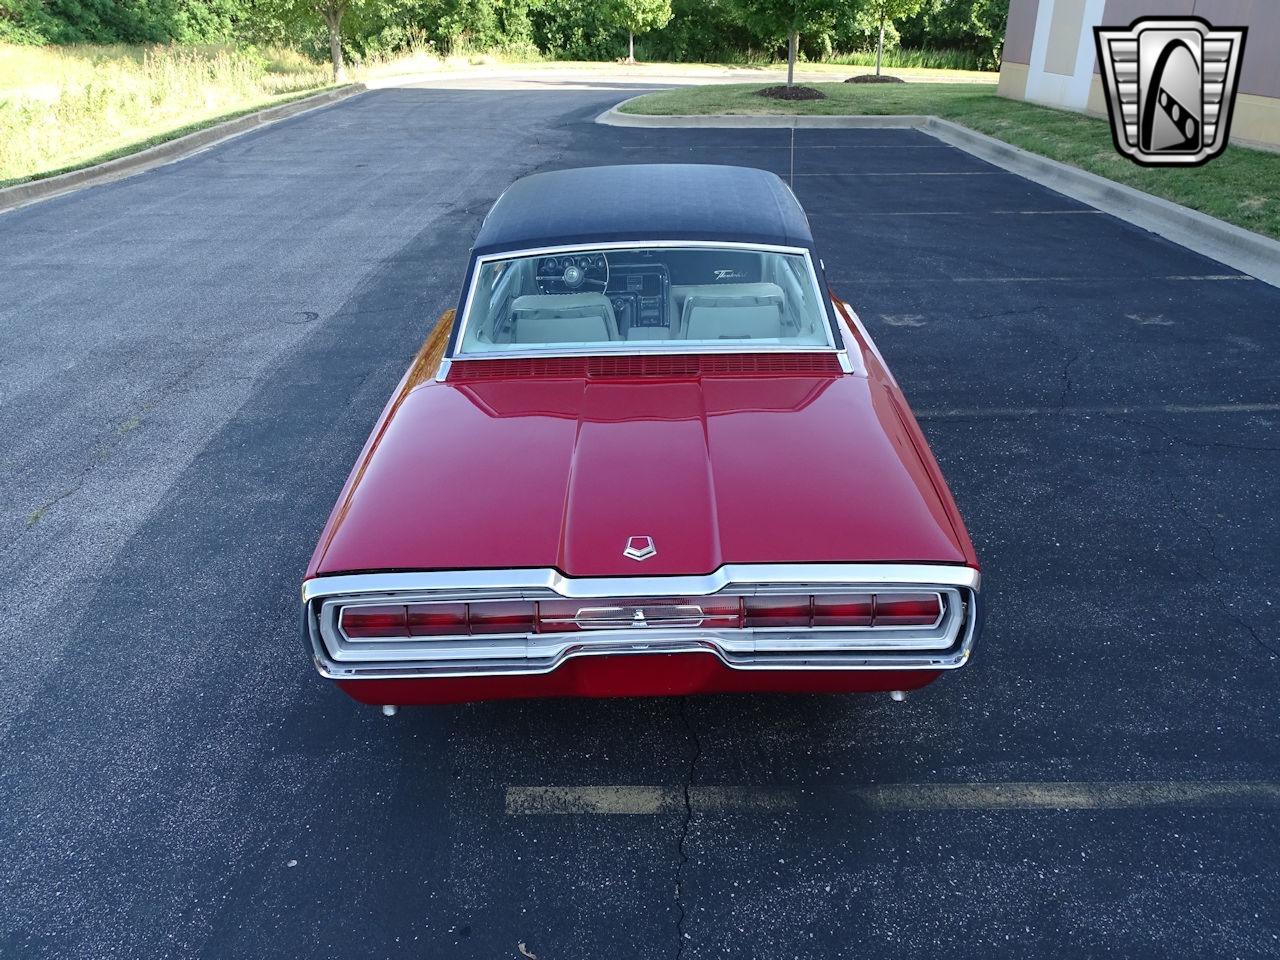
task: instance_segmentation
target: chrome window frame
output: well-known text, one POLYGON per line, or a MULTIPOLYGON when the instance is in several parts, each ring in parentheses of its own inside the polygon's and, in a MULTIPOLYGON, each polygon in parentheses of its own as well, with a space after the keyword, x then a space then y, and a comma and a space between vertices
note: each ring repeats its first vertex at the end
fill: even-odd
POLYGON ((830 311, 829 297, 822 288, 809 248, 732 241, 666 240, 634 240, 599 243, 564 244, 507 251, 479 256, 473 263, 467 292, 453 344, 453 351, 446 356, 443 368, 446 372, 450 363, 477 360, 588 356, 647 356, 734 353, 835 353, 845 373, 851 370, 846 351, 837 336, 830 311), (690 341, 681 347, 650 347, 649 344, 670 344, 674 341, 619 341, 617 347, 611 349, 608 342, 569 348, 553 345, 516 350, 499 350, 467 353, 462 349, 474 306, 480 271, 487 264, 492 262, 579 252, 645 249, 713 249, 746 250, 803 257, 817 306, 821 308, 827 344, 763 345, 752 347, 750 341, 737 341, 724 345, 690 341))
POLYGON ((707 576, 570 578, 552 569, 493 570, 357 574, 314 578, 302 584, 303 626, 310 653, 320 674, 333 679, 441 678, 547 674, 575 656, 691 652, 710 653, 735 670, 951 670, 966 664, 980 627, 980 573, 966 566, 907 564, 730 564, 707 576), (549 634, 494 634, 461 638, 407 638, 403 640, 363 640, 345 644, 336 623, 342 607, 361 604, 511 600, 785 595, 799 593, 942 593, 947 603, 942 619, 932 628, 892 626, 869 628, 696 628, 657 626, 549 634))

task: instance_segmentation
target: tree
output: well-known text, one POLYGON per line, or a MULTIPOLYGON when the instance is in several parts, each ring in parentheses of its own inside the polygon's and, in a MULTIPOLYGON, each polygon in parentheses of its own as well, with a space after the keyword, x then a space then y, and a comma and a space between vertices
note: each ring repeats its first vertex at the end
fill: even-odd
POLYGON ((765 43, 775 44, 785 38, 787 45, 787 87, 794 86, 794 71, 800 33, 827 31, 832 27, 838 14, 847 12, 853 0, 736 0, 736 5, 744 21, 765 43))
POLYGON ((343 52, 343 26, 348 17, 364 13, 372 5, 370 0, 252 0, 250 14, 255 21, 259 33, 280 35, 312 27, 319 20, 327 30, 329 53, 335 82, 346 81, 346 70, 343 52))
POLYGON ((634 46, 634 35, 665 27, 672 17, 672 9, 670 0, 614 0, 611 12, 616 19, 628 32, 628 52, 627 63, 635 63, 634 46))
POLYGON ((322 17, 327 27, 331 62, 335 82, 344 82, 347 78, 341 42, 341 31, 342 21, 347 12, 349 0, 315 0, 313 6, 322 17))
POLYGON ((864 0, 869 11, 878 21, 879 34, 877 44, 876 67, 876 75, 880 75, 881 69, 885 29, 886 22, 911 16, 919 12, 924 0, 864 0))

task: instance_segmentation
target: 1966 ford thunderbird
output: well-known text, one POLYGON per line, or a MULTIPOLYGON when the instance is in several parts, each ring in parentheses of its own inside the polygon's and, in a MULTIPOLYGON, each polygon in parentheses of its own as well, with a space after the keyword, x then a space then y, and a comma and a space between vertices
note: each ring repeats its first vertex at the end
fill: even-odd
POLYGON ((967 663, 978 631, 979 570, 972 544, 937 465, 893 377, 852 308, 828 295, 806 216, 789 188, 771 172, 725 166, 634 165, 547 172, 517 181, 495 203, 476 238, 458 309, 442 318, 384 410, 323 531, 302 587, 306 641, 318 670, 360 701, 386 706, 518 697, 662 695, 725 691, 906 691, 967 663))

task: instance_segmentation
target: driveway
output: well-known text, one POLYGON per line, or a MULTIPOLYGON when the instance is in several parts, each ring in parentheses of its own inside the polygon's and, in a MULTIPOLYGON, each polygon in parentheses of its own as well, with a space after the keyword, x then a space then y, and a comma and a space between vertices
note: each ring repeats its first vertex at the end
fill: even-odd
POLYGON ((1277 631, 1280 525, 1280 291, 908 130, 645 130, 595 126, 594 116, 632 91, 584 80, 561 89, 382 89, 236 139, 184 161, 0 216, 0 610, 0 886, 0 957, 781 957, 1265 957, 1280 951, 1280 635, 1277 631), (297 584, 327 513, 378 412, 436 315, 455 302, 469 242, 493 198, 517 176, 554 167, 656 161, 748 164, 788 176, 809 213, 834 288, 861 313, 919 415, 984 560, 989 618, 973 664, 899 704, 884 697, 753 697, 504 703, 380 713, 354 704, 314 675, 299 638, 297 584))

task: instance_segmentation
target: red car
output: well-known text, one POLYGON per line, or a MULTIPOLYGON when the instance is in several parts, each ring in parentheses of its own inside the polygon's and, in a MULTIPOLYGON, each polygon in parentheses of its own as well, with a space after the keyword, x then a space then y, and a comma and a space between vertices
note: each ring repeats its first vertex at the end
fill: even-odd
POLYGON ((632 165, 546 172, 517 181, 494 204, 475 241, 459 307, 442 319, 383 412, 329 518, 302 585, 305 636, 317 668, 360 702, 385 706, 544 696, 646 696, 728 691, 906 691, 967 663, 978 631, 980 574, 974 550, 941 473, 896 383, 852 308, 828 294, 805 214, 784 181, 765 171, 725 166, 632 165))

